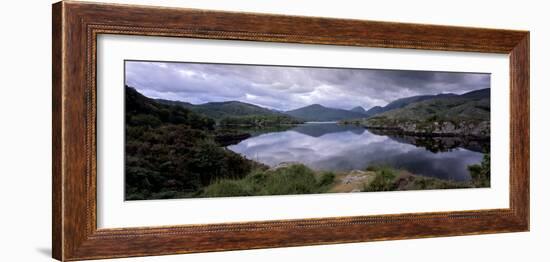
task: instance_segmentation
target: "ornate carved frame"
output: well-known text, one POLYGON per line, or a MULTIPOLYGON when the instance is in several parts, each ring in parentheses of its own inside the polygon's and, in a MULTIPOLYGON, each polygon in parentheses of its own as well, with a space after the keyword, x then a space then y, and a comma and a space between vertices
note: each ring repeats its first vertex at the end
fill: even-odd
POLYGON ((491 29, 304 17, 214 11, 91 3, 66 1, 53 4, 53 90, 52 94, 53 106, 53 257, 60 260, 75 260, 245 249, 431 237, 525 231, 529 231, 529 32, 491 29), (324 218, 255 222, 112 229, 97 229, 96 222, 96 44, 98 34, 140 35, 316 44, 495 53, 501 53, 510 55, 510 207, 506 209, 324 218))

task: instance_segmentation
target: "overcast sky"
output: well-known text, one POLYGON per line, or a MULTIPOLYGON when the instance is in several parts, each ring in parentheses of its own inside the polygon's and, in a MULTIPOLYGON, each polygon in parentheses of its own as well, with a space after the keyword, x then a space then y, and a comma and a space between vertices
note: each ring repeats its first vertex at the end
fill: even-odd
POLYGON ((313 104, 319 104, 329 107, 349 109, 359 105, 368 110, 373 106, 383 106, 392 101, 400 98, 418 95, 446 93, 455 93, 460 94, 470 91, 490 87, 490 75, 475 73, 454 73, 419 71, 348 69, 246 65, 189 63, 173 63, 126 61, 126 83, 148 97, 182 101, 198 104, 213 102, 236 100, 278 110, 289 110, 313 104))

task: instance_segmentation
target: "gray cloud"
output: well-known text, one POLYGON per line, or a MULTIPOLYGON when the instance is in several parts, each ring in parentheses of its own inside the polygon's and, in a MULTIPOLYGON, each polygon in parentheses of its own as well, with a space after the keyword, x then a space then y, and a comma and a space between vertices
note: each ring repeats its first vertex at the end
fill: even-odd
POLYGON ((455 93, 459 94, 474 90, 490 87, 490 75, 482 73, 462 73, 398 70, 348 69, 272 66, 239 65, 221 64, 126 61, 126 84, 137 89, 145 95, 151 97, 190 102, 196 104, 218 101, 236 100, 281 110, 289 110, 315 103, 330 107, 349 109, 356 106, 363 106, 366 110, 373 106, 383 106, 396 99, 411 96, 444 93, 455 93))

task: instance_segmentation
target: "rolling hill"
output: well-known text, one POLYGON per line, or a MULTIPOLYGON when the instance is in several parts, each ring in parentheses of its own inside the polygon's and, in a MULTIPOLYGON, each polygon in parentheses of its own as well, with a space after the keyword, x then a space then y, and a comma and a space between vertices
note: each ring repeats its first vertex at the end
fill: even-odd
POLYGON ((125 87, 125 94, 125 187, 125 200, 163 199, 193 197, 198 191, 207 186, 213 181, 225 178, 243 177, 261 165, 224 148, 216 140, 216 133, 214 120, 180 106, 162 104, 155 100, 144 96, 131 87, 125 87))
POLYGON ((285 114, 272 110, 258 106, 242 102, 236 101, 212 102, 207 103, 203 104, 199 104, 195 105, 190 103, 178 101, 174 101, 161 99, 157 99, 158 102, 165 104, 174 105, 178 105, 191 110, 197 113, 200 113, 214 119, 221 119, 225 117, 237 117, 244 116, 261 115, 280 116, 285 114))
POLYGON ((419 101, 407 104, 406 106, 387 111, 376 115, 372 118, 383 117, 388 119, 405 120, 425 120, 430 119, 449 120, 478 120, 480 121, 489 120, 490 116, 490 89, 482 89, 459 95, 434 96, 430 99, 423 99, 419 101))
POLYGON ((214 121, 210 119, 195 113, 188 109, 183 107, 179 107, 162 104, 141 94, 133 88, 126 86, 125 89, 125 112, 126 124, 128 125, 157 127, 163 124, 182 124, 190 126, 191 128, 205 130, 212 130, 214 127, 214 121))
POLYGON ((288 118, 287 122, 293 120, 292 122, 309 121, 336 121, 344 119, 364 118, 366 111, 361 107, 357 107, 353 110, 348 110, 325 107, 318 104, 309 105, 298 109, 287 111, 277 111, 238 101, 212 102, 196 105, 186 102, 158 99, 156 101, 163 104, 180 106, 209 117, 219 121, 225 119, 237 120, 237 118, 246 119, 244 118, 257 117, 263 118, 268 117, 281 119, 288 118))
POLYGON ((307 106, 286 112, 285 113, 296 118, 301 119, 305 121, 338 121, 346 119, 351 119, 364 118, 365 114, 342 109, 331 108, 327 107, 317 104, 307 106))
POLYGON ((387 129, 401 131, 405 133, 416 134, 457 135, 464 135, 480 137, 488 137, 490 134, 490 89, 482 89, 460 95, 450 94, 431 96, 431 98, 419 97, 407 98, 398 100, 392 105, 407 103, 405 106, 386 111, 364 119, 352 121, 344 121, 347 123, 359 124, 368 128, 387 129))
POLYGON ((303 121, 281 112, 246 103, 238 101, 212 102, 196 105, 186 102, 158 99, 155 101, 167 105, 173 105, 182 107, 215 120, 218 125, 223 126, 241 126, 270 127, 282 125, 293 125, 302 123, 303 121))
POLYGON ((370 116, 371 116, 384 112, 384 108, 379 106, 375 106, 371 108, 365 112, 365 115, 370 116))
POLYGON ((362 107, 361 106, 357 106, 349 110, 350 111, 363 114, 366 114, 367 111, 362 107))
POLYGON ((379 106, 375 106, 366 111, 365 113, 367 116, 371 116, 392 110, 402 108, 412 103, 419 102, 436 98, 445 98, 459 96, 455 94, 438 94, 436 95, 425 95, 408 97, 395 100, 383 107, 379 106))

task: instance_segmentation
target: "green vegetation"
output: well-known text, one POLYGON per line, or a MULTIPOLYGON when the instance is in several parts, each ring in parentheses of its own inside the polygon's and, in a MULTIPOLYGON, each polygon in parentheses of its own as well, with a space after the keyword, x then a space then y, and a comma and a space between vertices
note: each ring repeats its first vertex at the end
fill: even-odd
POLYGON ((237 126, 260 127, 269 127, 281 125, 294 125, 303 123, 303 121, 300 121, 292 117, 284 115, 249 115, 245 116, 237 116, 225 117, 220 120, 219 123, 220 126, 237 126))
POLYGON ((201 196, 206 197, 254 196, 265 195, 309 194, 326 192, 334 182, 335 174, 328 172, 317 174, 312 170, 301 164, 297 164, 279 168, 275 170, 256 170, 252 172, 247 176, 241 179, 221 179, 213 183, 209 186, 205 188, 201 196))
POLYGON ((251 127, 265 128, 266 127, 272 127, 284 125, 294 125, 303 123, 303 121, 286 114, 276 111, 250 104, 237 101, 217 102, 212 102, 203 104, 195 105, 186 102, 159 99, 155 100, 159 104, 182 107, 188 109, 195 113, 216 121, 219 126, 224 127, 230 126, 251 127))
POLYGON ((266 168, 261 164, 248 160, 233 152, 223 148, 216 142, 212 134, 215 127, 214 120, 192 112, 182 107, 160 104, 140 94, 132 88, 126 88, 126 120, 125 168, 126 172, 125 191, 127 200, 192 197, 201 189, 216 180, 223 178, 238 178, 243 177, 254 169, 266 168))
POLYGON ((416 190, 439 189, 467 188, 473 186, 467 182, 462 182, 445 180, 429 177, 413 175, 405 171, 398 170, 390 167, 372 167, 368 169, 375 172, 376 176, 371 183, 365 185, 363 191, 366 192, 391 191, 416 190))
POLYGON ((396 141, 402 142, 424 148, 432 153, 449 152, 459 148, 463 148, 472 151, 480 153, 488 152, 490 149, 490 139, 468 139, 458 136, 435 136, 407 135, 397 130, 372 129, 368 131, 376 135, 386 136, 396 141))
POLYGON ((280 112, 238 101, 213 102, 195 105, 184 102, 159 99, 156 102, 167 105, 175 105, 186 108, 194 112, 218 121, 225 119, 225 121, 236 119, 236 121, 241 121, 240 117, 255 119, 264 118, 272 121, 278 118, 282 120, 300 123, 300 121, 280 112))
POLYGON ((381 113, 388 111, 405 107, 409 105, 410 104, 419 102, 427 100, 457 97, 459 95, 453 94, 438 94, 436 95, 424 95, 408 97, 395 100, 391 102, 387 105, 377 110, 381 113))
POLYGON ((472 182, 475 186, 476 187, 490 187, 490 155, 485 153, 482 161, 481 164, 470 165, 468 168, 471 175, 472 181, 472 182))
POLYGON ((155 128, 165 124, 185 125, 192 129, 203 130, 213 130, 215 123, 212 119, 196 114, 184 108, 177 106, 169 106, 160 104, 142 95, 132 88, 126 87, 125 102, 126 111, 125 109, 126 124, 127 126, 155 128))
POLYGON ((373 171, 377 174, 374 179, 370 184, 366 185, 364 191, 393 191, 397 189, 397 185, 394 182, 398 175, 397 170, 384 166, 379 167, 371 167, 367 168, 367 171, 373 171))
POLYGON ((325 107, 321 105, 317 104, 313 104, 308 106, 293 110, 284 112, 293 117, 306 121, 337 121, 347 119, 364 118, 365 114, 363 113, 347 110, 332 108, 325 107))
MULTIPOLYGON (((334 172, 316 172, 301 164, 293 164, 275 169, 253 171, 243 178, 226 178, 217 180, 203 189, 199 197, 223 197, 246 196, 305 194, 336 192, 349 192, 342 179, 349 178, 351 174, 362 173, 358 171, 353 171, 347 174, 339 174, 339 180, 334 172)), ((481 184, 472 172, 473 180, 466 182, 445 180, 411 174, 405 170, 401 170, 386 166, 370 166, 362 178, 363 184, 363 192, 397 191, 414 190, 447 189, 485 187, 489 184, 481 184), (373 179, 369 179, 370 174, 374 175, 373 179)), ((480 166, 484 166, 484 170, 488 169, 486 157, 480 166)))
POLYGON ((366 114, 367 112, 364 108, 360 106, 356 106, 349 110, 350 111, 363 114, 366 114))
MULTIPOLYGON (((449 181, 415 175, 392 167, 376 166, 368 168, 367 172, 355 170, 348 173, 317 172, 301 164, 295 164, 272 169, 233 152, 223 147, 242 141, 261 129, 277 130, 301 123, 303 119, 313 121, 328 121, 355 117, 362 113, 324 107, 320 105, 312 105, 292 112, 292 116, 253 105, 234 101, 194 105, 183 102, 149 99, 132 88, 126 86, 125 119, 125 200, 201 197, 214 197, 304 194, 335 192, 350 192, 349 180, 360 179, 355 190, 372 191, 412 190, 475 187, 490 187, 490 156, 485 154, 482 163, 467 167, 473 179, 469 182, 449 181), (338 185, 341 191, 334 190, 338 185)), ((414 128, 436 132, 433 123, 451 123, 458 126, 488 121, 489 109, 488 99, 482 91, 464 96, 438 96, 430 99, 416 98, 397 103, 403 107, 384 112, 370 118, 343 122, 364 125, 369 123, 387 127, 388 123, 401 124, 404 118, 414 121, 414 128)), ((322 135, 325 127, 316 127, 322 135)), ((446 146, 438 144, 436 149, 446 146)))
POLYGON ((475 99, 459 97, 452 97, 450 98, 442 98, 427 100, 420 102, 410 104, 405 107, 389 111, 375 116, 381 119, 400 120, 433 121, 460 121, 464 120, 473 121, 485 121, 490 119, 490 98, 475 99))
MULTIPOLYGON (((376 114, 368 118, 346 120, 341 122, 341 124, 350 124, 362 126, 373 129, 383 129, 399 131, 405 134, 427 135, 432 136, 442 135, 463 136, 473 137, 481 139, 487 139, 490 135, 490 89, 483 89, 460 95, 444 95, 415 97, 404 99, 408 103, 400 103, 401 107, 397 107, 393 109, 376 114)), ((400 101, 398 100, 391 103, 387 107, 394 103, 400 101)))
POLYGON ((366 169, 368 171, 375 172, 375 178, 369 184, 365 184, 363 191, 367 192, 388 191, 407 190, 445 189, 462 188, 471 188, 490 187, 490 161, 489 154, 485 154, 481 163, 469 166, 468 168, 472 179, 467 182, 444 180, 430 177, 415 175, 409 173, 405 171, 386 166, 372 166, 366 169))

